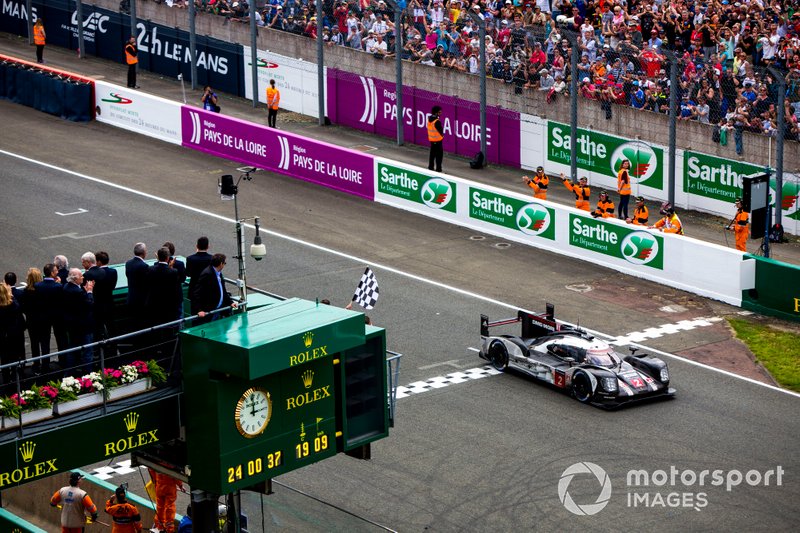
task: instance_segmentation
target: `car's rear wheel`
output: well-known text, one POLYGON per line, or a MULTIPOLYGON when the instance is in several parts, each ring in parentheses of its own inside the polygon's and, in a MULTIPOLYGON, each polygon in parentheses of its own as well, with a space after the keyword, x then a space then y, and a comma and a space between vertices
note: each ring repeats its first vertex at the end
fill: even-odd
POLYGON ((492 367, 501 372, 505 371, 508 365, 508 354, 506 348, 501 342, 497 341, 490 346, 489 353, 489 357, 492 367))
POLYGON ((572 383, 572 391, 575 398, 582 403, 586 403, 590 400, 592 393, 591 383, 587 375, 583 372, 578 372, 573 376, 572 383))

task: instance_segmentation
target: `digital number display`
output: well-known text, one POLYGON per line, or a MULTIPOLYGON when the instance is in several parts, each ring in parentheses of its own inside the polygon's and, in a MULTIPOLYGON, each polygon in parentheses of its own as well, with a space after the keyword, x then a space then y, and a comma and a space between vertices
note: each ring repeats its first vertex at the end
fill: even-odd
POLYGON ((314 453, 318 453, 327 450, 329 446, 329 437, 323 433, 314 438, 313 442, 305 441, 300 443, 295 446, 295 459, 302 459, 307 457, 314 453))
POLYGON ((264 457, 259 457, 242 464, 235 465, 227 468, 227 483, 233 484, 245 479, 264 473, 277 468, 283 465, 283 452, 279 450, 268 454, 264 457))

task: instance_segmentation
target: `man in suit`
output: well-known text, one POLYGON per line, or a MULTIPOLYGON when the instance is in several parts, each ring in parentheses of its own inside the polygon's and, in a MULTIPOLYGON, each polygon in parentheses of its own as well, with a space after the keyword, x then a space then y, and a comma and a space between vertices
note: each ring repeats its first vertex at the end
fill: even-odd
MULTIPOLYGON (((64 286, 63 293, 65 320, 69 336, 70 349, 93 343, 94 319, 94 299, 92 294, 95 282, 89 281, 84 282, 84 277, 80 269, 73 268, 69 270, 67 282, 64 286)), ((67 353, 67 367, 72 369, 81 364, 76 373, 83 374, 91 371, 93 353, 91 348, 80 350, 79 354, 75 352, 67 353)))
POLYGON ((128 285, 127 304, 129 313, 131 317, 131 329, 135 331, 144 326, 143 316, 147 292, 147 275, 149 267, 145 261, 147 253, 146 244, 139 242, 134 247, 134 257, 126 262, 125 268, 128 285))
POLYGON ((157 252, 158 262, 148 268, 147 285, 148 291, 145 306, 145 313, 149 322, 153 326, 173 321, 179 319, 178 310, 182 294, 178 271, 172 265, 170 250, 166 247, 162 247, 157 252))
MULTIPOLYGON (((223 254, 213 254, 210 265, 199 275, 192 300, 193 306, 197 305, 199 318, 198 323, 204 323, 209 321, 204 319, 209 312, 229 306, 236 308, 237 304, 232 301, 230 293, 225 291, 224 282, 222 275, 222 271, 226 263, 226 256, 223 254)), ((220 314, 215 314, 211 320, 219 318, 220 314)))
POLYGON ((67 257, 63 255, 56 255, 54 258, 53 263, 57 266, 58 270, 58 277, 62 285, 66 283, 69 269, 69 265, 67 257))
MULTIPOLYGON (((96 274, 89 275, 95 269, 90 269, 84 274, 85 278, 95 280, 95 285, 93 294, 95 301, 95 340, 106 339, 114 337, 113 327, 114 313, 114 305, 113 292, 117 285, 118 275, 116 270, 108 267, 109 259, 108 253, 104 251, 99 251, 94 254, 96 259, 96 274)), ((112 344, 104 345, 104 351, 107 359, 116 355, 116 347, 112 344)))
MULTIPOLYGON (((53 263, 49 263, 43 266, 43 281, 36 283, 34 292, 36 304, 39 310, 37 314, 42 322, 40 331, 43 341, 41 347, 42 356, 50 353, 50 342, 51 328, 54 334, 58 352, 69 348, 66 326, 64 321, 63 296, 63 287, 58 276, 58 267, 53 263)), ((43 359, 42 372, 46 374, 49 370, 49 359, 43 359)), ((60 354, 59 361, 63 368, 66 364, 66 357, 60 354)))
POLYGON ((170 254, 169 263, 170 261, 170 266, 176 270, 178 274, 178 279, 181 292, 181 297, 178 306, 178 318, 182 318, 184 314, 183 286, 187 278, 186 269, 186 264, 175 257, 175 246, 172 242, 168 241, 161 246, 169 249, 170 254))
POLYGON ((197 240, 196 249, 196 253, 187 257, 186 266, 186 272, 190 279, 189 286, 189 297, 191 301, 191 314, 194 315, 200 310, 195 303, 193 295, 200 274, 211 264, 212 256, 208 251, 209 245, 208 237, 202 236, 197 240))

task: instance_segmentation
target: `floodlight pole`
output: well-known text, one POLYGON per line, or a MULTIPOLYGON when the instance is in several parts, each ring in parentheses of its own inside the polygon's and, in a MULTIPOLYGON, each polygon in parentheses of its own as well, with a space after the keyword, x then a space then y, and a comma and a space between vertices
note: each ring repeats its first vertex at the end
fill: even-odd
POLYGON ((486 107, 487 107, 486 84, 486 26, 485 19, 481 16, 476 14, 471 10, 467 12, 471 18, 479 27, 479 35, 480 41, 479 45, 480 57, 479 75, 480 79, 480 111, 481 151, 483 155, 483 165, 485 166, 488 159, 487 152, 487 134, 486 130, 487 126, 486 107))

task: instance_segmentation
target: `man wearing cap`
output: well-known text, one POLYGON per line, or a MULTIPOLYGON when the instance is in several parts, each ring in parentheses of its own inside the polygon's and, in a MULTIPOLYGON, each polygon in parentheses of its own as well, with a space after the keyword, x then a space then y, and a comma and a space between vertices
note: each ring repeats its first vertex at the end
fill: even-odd
POLYGON ((627 218, 626 222, 630 224, 643 226, 647 226, 649 217, 649 212, 644 202, 644 197, 638 196, 636 200, 633 218, 627 218))
POLYGON ((538 166, 535 174, 533 178, 527 176, 523 176, 523 182, 531 188, 534 192, 534 197, 538 199, 545 200, 547 199, 547 191, 549 183, 549 177, 546 175, 542 166, 538 166))
MULTIPOLYGON (((126 490, 124 486, 119 486, 115 491, 115 495, 108 499, 105 506, 105 511, 113 518, 112 533, 140 533, 142 530, 142 526, 140 514, 137 508, 126 500, 126 490)), ((174 531, 174 526, 170 529, 169 527, 166 531, 174 531)))
POLYGON ((575 208, 586 211, 590 211, 589 196, 590 198, 590 188, 587 184, 588 180, 585 176, 580 178, 579 183, 575 183, 568 180, 562 172, 561 177, 562 181, 566 188, 570 190, 575 196, 575 208))
POLYGON ((733 230, 735 233, 735 246, 737 250, 746 252, 746 246, 749 227, 749 214, 743 208, 742 198, 737 197, 735 201, 735 206, 737 210, 736 214, 729 224, 726 226, 726 230, 733 230))
POLYGON ((610 199, 608 193, 601 190, 596 208, 592 213, 592 216, 596 218, 614 218, 614 212, 615 208, 614 204, 610 199))
POLYGON ((69 485, 61 488, 53 494, 50 501, 50 505, 55 507, 61 504, 61 533, 83 533, 86 522, 86 513, 90 514, 92 522, 96 521, 98 517, 97 508, 87 493, 79 487, 80 481, 84 476, 77 472, 71 472, 69 478, 69 485))
POLYGON ((443 148, 443 127, 440 119, 441 107, 437 105, 432 108, 431 114, 427 118, 427 127, 428 139, 430 143, 429 170, 434 170, 438 172, 442 172, 443 148))
POLYGON ((673 207, 669 202, 665 202, 662 206, 660 213, 664 217, 658 221, 653 225, 648 227, 651 229, 657 229, 664 233, 668 233, 682 235, 684 234, 681 222, 673 207))

